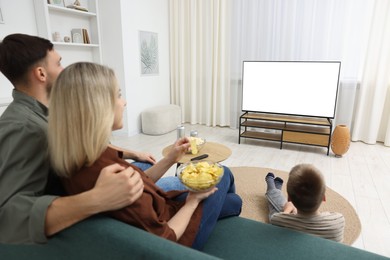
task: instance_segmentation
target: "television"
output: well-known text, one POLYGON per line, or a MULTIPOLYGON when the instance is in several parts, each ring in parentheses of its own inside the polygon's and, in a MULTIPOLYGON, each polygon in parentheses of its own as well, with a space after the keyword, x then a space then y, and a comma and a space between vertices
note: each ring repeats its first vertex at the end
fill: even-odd
POLYGON ((341 61, 243 61, 242 76, 242 111, 249 112, 258 112, 312 117, 334 118, 336 107, 341 61))

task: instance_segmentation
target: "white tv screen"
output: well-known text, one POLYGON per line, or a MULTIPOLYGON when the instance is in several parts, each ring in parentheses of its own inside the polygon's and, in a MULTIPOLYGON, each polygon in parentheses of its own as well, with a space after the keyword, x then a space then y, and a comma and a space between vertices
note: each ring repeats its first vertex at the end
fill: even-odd
POLYGON ((338 87, 341 62, 336 61, 257 61, 244 61, 242 75, 243 92, 242 99, 242 111, 250 111, 293 115, 334 118, 338 87))

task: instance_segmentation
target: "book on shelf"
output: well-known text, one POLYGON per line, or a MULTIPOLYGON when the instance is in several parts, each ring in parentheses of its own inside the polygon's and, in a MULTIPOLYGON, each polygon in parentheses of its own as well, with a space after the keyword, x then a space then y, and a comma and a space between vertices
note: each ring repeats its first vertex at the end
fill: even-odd
POLYGON ((88 12, 88 9, 84 7, 77 5, 71 4, 73 5, 68 5, 65 7, 69 8, 82 11, 88 12))
POLYGON ((85 44, 90 44, 90 41, 87 29, 82 29, 83 35, 83 39, 85 44))

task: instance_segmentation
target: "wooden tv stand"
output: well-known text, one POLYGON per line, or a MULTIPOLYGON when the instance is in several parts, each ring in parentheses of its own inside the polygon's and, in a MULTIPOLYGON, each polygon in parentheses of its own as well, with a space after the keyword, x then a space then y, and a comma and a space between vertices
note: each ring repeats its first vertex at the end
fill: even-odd
POLYGON ((247 138, 267 140, 280 142, 280 149, 283 149, 283 143, 292 143, 325 147, 327 148, 327 155, 329 155, 329 150, 331 138, 332 123, 330 118, 310 117, 294 116, 288 115, 272 114, 256 112, 246 112, 240 116, 239 139, 239 145, 241 142, 241 138, 247 138))

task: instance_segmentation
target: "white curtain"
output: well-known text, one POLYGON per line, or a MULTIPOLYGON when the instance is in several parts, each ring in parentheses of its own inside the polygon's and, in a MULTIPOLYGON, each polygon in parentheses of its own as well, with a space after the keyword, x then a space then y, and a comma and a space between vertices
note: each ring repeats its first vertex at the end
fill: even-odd
POLYGON ((171 102, 181 106, 183 115, 183 121, 193 124, 201 123, 210 126, 227 126, 230 122, 229 105, 230 97, 230 40, 230 8, 229 1, 221 0, 169 0, 170 12, 170 49, 171 71, 171 102))
MULTIPOLYGON (((342 62, 340 80, 342 87, 355 89, 358 83, 359 61, 363 58, 362 50, 364 46, 364 41, 362 41, 367 31, 365 14, 370 7, 370 1, 361 0, 246 0, 233 0, 232 27, 231 90, 233 96, 240 97, 231 100, 231 127, 237 127, 239 115, 241 114, 241 69, 243 60, 260 60, 264 61, 273 60, 338 60, 342 62)), ((344 98, 350 103, 346 110, 353 105, 353 97, 344 98)), ((341 119, 348 118, 339 111, 335 115, 341 119)), ((346 89, 343 93, 350 93, 346 89)))
POLYGON ((338 60, 342 61, 339 93, 335 124, 348 124, 351 128, 353 140, 361 140, 368 143, 383 141, 386 145, 390 145, 390 84, 389 80, 390 70, 390 1, 385 0, 242 0, 170 0, 171 94, 172 102, 181 105, 183 109, 184 121, 192 123, 237 127, 241 110, 241 72, 243 60, 338 60))
POLYGON ((356 141, 360 140, 370 144, 374 144, 378 141, 382 141, 386 146, 390 146, 390 52, 390 1, 385 0, 374 1, 374 7, 370 16, 370 27, 366 49, 366 55, 362 71, 362 77, 361 86, 358 94, 355 118, 352 135, 352 140, 356 141))

